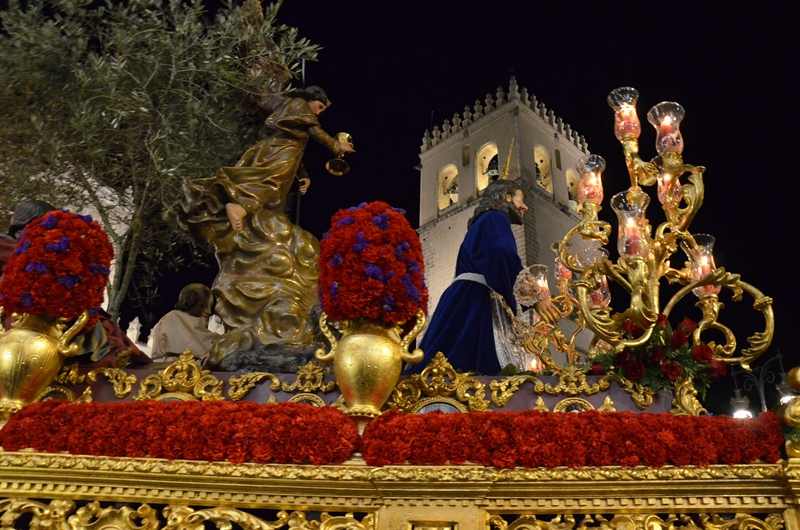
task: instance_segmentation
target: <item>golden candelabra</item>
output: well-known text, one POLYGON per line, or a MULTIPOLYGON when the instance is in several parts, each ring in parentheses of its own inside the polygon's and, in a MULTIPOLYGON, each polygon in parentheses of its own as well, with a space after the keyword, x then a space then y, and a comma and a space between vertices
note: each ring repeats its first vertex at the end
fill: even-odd
MULTIPOLYGON (((559 328, 542 323, 532 326, 518 318, 514 319, 514 331, 527 352, 537 355, 546 368, 558 370, 549 355, 548 342, 567 355, 568 363, 574 364, 579 356, 573 341, 585 327, 594 333, 588 352, 590 358, 600 350, 617 352, 646 344, 651 337, 660 313, 668 316, 678 301, 691 292, 697 296, 702 318, 692 334, 693 343, 699 343, 704 332, 712 329, 722 332, 725 343, 706 342, 713 349, 714 359, 730 364, 739 364, 745 369, 769 347, 774 333, 773 300, 735 274, 715 266, 712 252, 714 238, 706 234, 691 234, 689 227, 704 200, 703 167, 686 164, 682 160, 683 140, 679 128, 685 110, 675 102, 660 102, 647 113, 648 120, 657 130, 656 148, 659 155, 647 163, 639 155, 638 138, 642 129, 636 111, 638 92, 629 86, 611 91, 608 101, 615 113, 615 134, 622 144, 631 184, 627 190, 612 196, 610 203, 619 221, 617 248, 620 257, 613 263, 603 246, 608 244, 612 229, 610 224, 597 218, 603 198, 602 175, 606 163, 599 155, 587 155, 579 161, 577 168, 581 176, 578 192, 579 210, 583 218, 552 248, 556 253, 556 271, 559 295, 552 297, 563 317, 574 315, 578 329, 567 339, 559 328), (755 309, 764 315, 765 329, 747 338, 749 346, 736 353, 737 342, 733 332, 717 320, 724 305, 717 297, 723 287, 733 291, 733 301, 740 301, 744 292, 753 297, 755 309), (666 219, 654 231, 645 214, 651 198, 641 187, 654 185, 666 219), (607 282, 609 278, 620 285, 630 294, 630 306, 622 312, 612 312, 607 282), (661 278, 682 287, 664 304, 660 298, 661 278), (670 259, 680 246, 689 258, 683 269, 671 268, 670 259), (573 253, 569 242, 575 235, 593 243, 594 247, 573 253), (623 323, 629 320, 644 331, 634 338, 623 332, 623 323)), ((676 395, 681 385, 693 391, 690 381, 676 381, 676 395)))

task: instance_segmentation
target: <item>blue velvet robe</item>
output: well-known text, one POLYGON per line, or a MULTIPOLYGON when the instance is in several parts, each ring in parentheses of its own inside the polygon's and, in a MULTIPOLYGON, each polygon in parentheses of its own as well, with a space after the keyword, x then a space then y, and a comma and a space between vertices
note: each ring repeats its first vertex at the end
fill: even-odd
MULTIPOLYGON (((424 360, 410 368, 410 373, 420 373, 439 350, 445 355, 454 368, 464 371, 474 371, 487 375, 496 375, 503 367, 499 366, 494 343, 490 291, 486 286, 470 280, 460 280, 454 282, 446 289, 441 298, 419 347, 425 352, 424 360)), ((517 307, 513 294, 513 286, 517 276, 522 269, 522 264, 511 228, 510 218, 504 212, 493 210, 480 215, 469 229, 459 251, 455 276, 466 272, 482 274, 488 285, 503 296, 513 311, 517 307)))

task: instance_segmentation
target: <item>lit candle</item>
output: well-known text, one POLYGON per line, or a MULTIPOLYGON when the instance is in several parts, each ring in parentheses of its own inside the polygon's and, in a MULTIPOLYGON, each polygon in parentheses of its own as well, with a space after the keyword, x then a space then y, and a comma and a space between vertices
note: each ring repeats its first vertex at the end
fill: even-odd
POLYGON ((640 237, 637 225, 634 219, 628 217, 625 228, 625 233, 627 252, 628 256, 640 255, 640 237))
POLYGON ((543 292, 547 298, 548 297, 550 296, 550 291, 548 283, 546 278, 541 278, 537 280, 537 284, 539 285, 541 292, 543 292))
POLYGON ((667 135, 667 136, 671 133, 671 129, 672 117, 670 116, 665 116, 661 123, 661 131, 662 135, 667 135))

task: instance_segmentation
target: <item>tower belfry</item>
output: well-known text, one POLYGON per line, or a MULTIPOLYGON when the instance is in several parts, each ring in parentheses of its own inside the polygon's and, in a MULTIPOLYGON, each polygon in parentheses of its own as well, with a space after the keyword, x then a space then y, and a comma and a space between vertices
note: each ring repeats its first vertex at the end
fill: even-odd
POLYGON ((433 312, 443 292, 453 279, 458 249, 467 231, 467 224, 484 189, 497 177, 521 181, 528 209, 524 226, 513 227, 523 265, 541 263, 550 266, 550 285, 556 285, 552 273, 553 254, 549 245, 561 238, 580 218, 574 208, 579 178, 574 168, 579 158, 589 152, 586 140, 524 88, 519 88, 513 76, 507 93, 499 86, 494 97, 488 93, 483 101, 477 100, 473 107, 466 106, 461 114, 455 113, 452 119, 425 131, 421 147, 420 227, 418 231, 422 242, 430 297, 429 312, 433 312))

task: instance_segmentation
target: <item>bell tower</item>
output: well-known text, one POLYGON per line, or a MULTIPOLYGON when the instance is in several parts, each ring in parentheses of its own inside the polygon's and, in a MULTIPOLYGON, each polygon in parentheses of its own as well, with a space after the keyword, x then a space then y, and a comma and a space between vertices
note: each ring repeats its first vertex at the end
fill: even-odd
POLYGON ((495 95, 488 94, 449 119, 424 134, 421 147, 420 227, 418 231, 422 242, 430 297, 429 313, 433 312, 444 290, 453 280, 458 249, 467 231, 467 224, 485 188, 500 173, 507 169, 508 179, 521 181, 529 211, 525 214, 525 225, 513 227, 523 265, 537 263, 548 265, 551 287, 555 285, 552 268, 554 257, 549 245, 561 238, 580 218, 574 208, 578 181, 575 165, 579 158, 589 153, 586 140, 524 88, 520 89, 512 76, 508 92, 498 87, 495 95))

